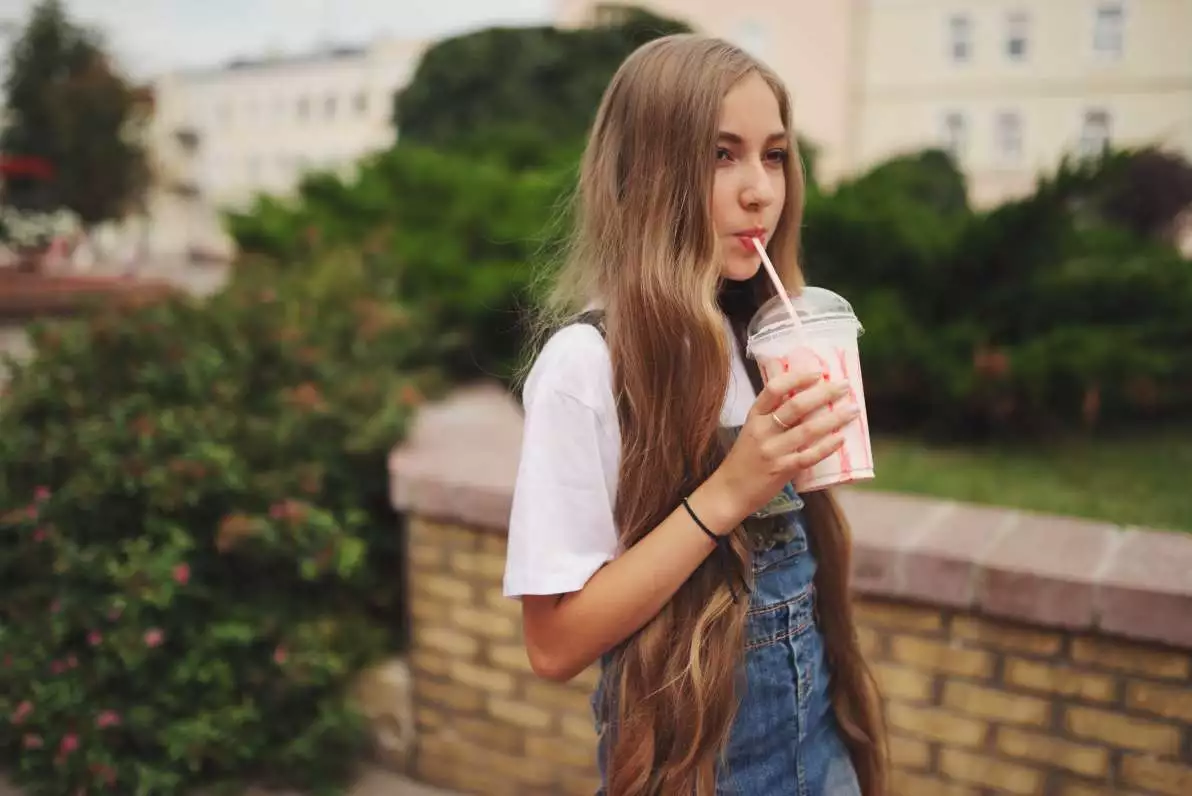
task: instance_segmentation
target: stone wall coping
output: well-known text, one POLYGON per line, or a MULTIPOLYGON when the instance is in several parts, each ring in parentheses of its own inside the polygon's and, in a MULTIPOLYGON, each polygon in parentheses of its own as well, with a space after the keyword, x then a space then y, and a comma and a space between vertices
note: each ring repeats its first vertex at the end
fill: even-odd
MULTIPOLYGON (((839 495, 854 532, 853 578, 855 590, 868 596, 914 601, 1044 626, 1107 634, 1192 649, 1192 535, 1116 525, 1102 522, 865 489, 844 488, 839 495)), ((505 534, 520 453, 522 416, 517 400, 497 385, 465 389, 421 411, 408 438, 392 452, 389 463, 392 503, 398 510, 505 534)))

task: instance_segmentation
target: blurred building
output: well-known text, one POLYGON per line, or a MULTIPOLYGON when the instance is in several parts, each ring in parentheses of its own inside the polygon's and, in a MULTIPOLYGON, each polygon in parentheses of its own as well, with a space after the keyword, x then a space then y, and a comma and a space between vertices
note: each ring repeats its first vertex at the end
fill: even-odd
MULTIPOLYGON (((821 175, 827 182, 898 153, 935 145, 950 149, 968 175, 973 201, 983 205, 1030 190, 1038 173, 1053 169, 1065 153, 1095 152, 1107 144, 1122 146, 1159 144, 1192 157, 1192 0, 807 0, 639 0, 655 12, 685 20, 695 28, 733 40, 770 63, 791 86, 799 129, 823 149, 821 175)), ((557 0, 556 15, 561 25, 597 24, 616 17, 618 5, 590 0, 557 0)))
POLYGON ((307 171, 347 167, 364 155, 393 144, 395 132, 391 123, 394 93, 410 79, 425 46, 420 42, 381 40, 369 47, 330 49, 304 55, 237 61, 224 67, 166 75, 156 82, 157 112, 153 134, 154 147, 167 170, 174 174, 184 190, 218 206, 239 205, 260 192, 287 193, 307 171))
POLYGON ((160 77, 154 84, 156 112, 147 138, 155 176, 149 211, 152 237, 149 247, 155 256, 226 257, 231 248, 218 214, 221 209, 243 207, 261 193, 284 195, 292 191, 305 174, 319 170, 347 171, 361 157, 392 145, 396 134, 392 124, 393 96, 412 76, 425 45, 421 42, 387 39, 361 48, 333 48, 306 54, 237 61, 218 68, 182 71, 160 77))

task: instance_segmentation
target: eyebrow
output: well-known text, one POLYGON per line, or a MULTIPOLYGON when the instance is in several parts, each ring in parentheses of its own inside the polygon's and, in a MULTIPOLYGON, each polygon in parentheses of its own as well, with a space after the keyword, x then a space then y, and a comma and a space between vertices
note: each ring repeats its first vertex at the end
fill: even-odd
MULTIPOLYGON (((717 141, 723 141, 737 145, 741 145, 745 142, 741 136, 731 132, 725 131, 719 131, 717 141)), ((786 131, 778 131, 770 134, 766 139, 766 143, 769 144, 779 141, 785 141, 788 137, 786 131)))

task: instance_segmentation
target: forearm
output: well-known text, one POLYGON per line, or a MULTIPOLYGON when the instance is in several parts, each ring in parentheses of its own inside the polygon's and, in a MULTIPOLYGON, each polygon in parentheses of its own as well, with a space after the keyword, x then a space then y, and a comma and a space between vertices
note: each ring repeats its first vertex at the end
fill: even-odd
MULTIPOLYGON (((570 679, 641 628, 657 614, 717 546, 680 505, 666 519, 625 552, 595 573, 582 590, 544 604, 541 600, 527 603, 526 644, 534 671, 549 679, 564 681, 570 679)), ((714 533, 722 536, 741 522, 740 511, 715 482, 707 482, 690 495, 689 504, 704 524, 714 533)))

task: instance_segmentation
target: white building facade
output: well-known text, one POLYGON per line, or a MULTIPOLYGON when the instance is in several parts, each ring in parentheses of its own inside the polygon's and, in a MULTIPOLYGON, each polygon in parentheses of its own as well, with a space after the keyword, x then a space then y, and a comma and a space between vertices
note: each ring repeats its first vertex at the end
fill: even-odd
POLYGON ((155 83, 157 110, 152 137, 153 147, 170 179, 205 201, 220 207, 242 205, 259 193, 286 194, 308 171, 346 168, 364 155, 391 146, 396 134, 392 124, 394 94, 409 81, 424 49, 423 43, 385 39, 365 48, 338 48, 308 55, 237 62, 217 69, 183 72, 162 77, 155 83))
MULTIPOLYGON (((822 149, 820 176, 828 183, 897 154, 936 145, 952 150, 967 176, 973 201, 983 206, 1030 191, 1039 173, 1053 170, 1065 154, 1099 151, 1106 144, 1121 146, 1159 145, 1192 158, 1192 0, 746 0, 639 0, 655 12, 688 21, 695 29, 734 41, 760 56, 785 79, 793 95, 797 127, 822 149)), ((613 18, 616 4, 594 0, 556 0, 556 18, 560 25, 596 24, 613 18)))

